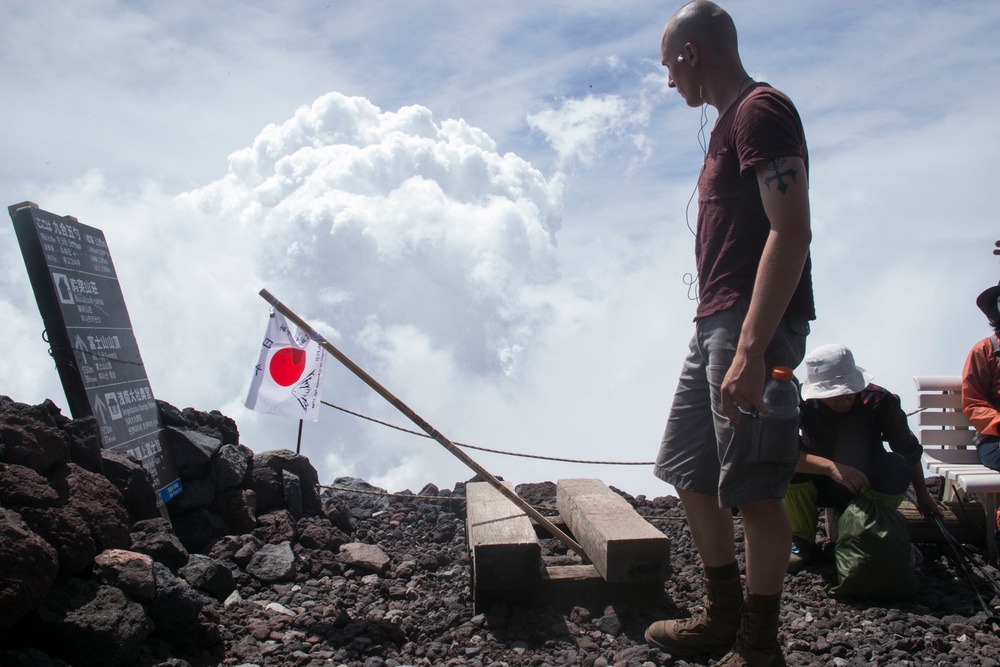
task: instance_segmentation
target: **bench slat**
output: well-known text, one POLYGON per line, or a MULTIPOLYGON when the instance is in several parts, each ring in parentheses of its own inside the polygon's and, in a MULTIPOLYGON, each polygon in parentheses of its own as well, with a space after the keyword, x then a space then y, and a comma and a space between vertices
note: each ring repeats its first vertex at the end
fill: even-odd
POLYGON ((978 469, 986 470, 978 462, 968 463, 929 462, 928 463, 928 469, 950 479, 957 481, 959 476, 964 474, 968 474, 978 469))
POLYGON ((925 464, 929 470, 959 483, 969 492, 995 492, 1000 486, 1000 473, 982 466, 975 450, 925 450, 924 455, 925 464))
POLYGON ((978 453, 976 449, 934 448, 925 448, 923 454, 926 461, 934 463, 955 464, 968 464, 972 463, 979 464, 978 453))
POLYGON ((961 408, 961 394, 951 393, 948 394, 937 393, 933 394, 918 394, 918 407, 928 409, 952 409, 959 412, 961 408))
POLYGON ((946 412, 942 411, 925 411, 918 414, 918 423, 922 426, 948 426, 967 430, 971 430, 971 425, 963 413, 951 411, 946 412))
POLYGON ((961 471, 956 473, 957 477, 956 479, 968 492, 975 493, 995 493, 1000 487, 1000 473, 987 469, 980 465, 967 471, 961 471))
POLYGON ((915 384, 918 391, 952 391, 961 392, 961 378, 958 376, 914 376, 915 384))
POLYGON ((962 447, 974 445, 975 437, 975 431, 964 430, 924 429, 919 432, 919 440, 921 445, 928 446, 962 447))
POLYGON ((995 514, 1000 495, 1000 473, 987 468, 980 463, 974 444, 976 435, 961 410, 961 378, 957 376, 915 376, 919 407, 924 409, 917 420, 922 427, 919 434, 920 443, 924 445, 923 462, 928 470, 947 479, 945 499, 949 499, 956 486, 968 493, 975 493, 981 501, 986 520, 986 532, 985 541, 988 551, 995 557, 997 553, 997 546, 994 537, 996 522, 995 514), (927 445, 936 445, 944 448, 931 448, 927 445))

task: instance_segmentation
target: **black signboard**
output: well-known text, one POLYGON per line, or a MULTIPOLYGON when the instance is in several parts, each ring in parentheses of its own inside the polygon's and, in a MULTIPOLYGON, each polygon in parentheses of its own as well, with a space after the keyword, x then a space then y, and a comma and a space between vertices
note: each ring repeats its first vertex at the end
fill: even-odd
POLYGON ((158 503, 163 504, 180 492, 181 484, 172 460, 162 445, 162 427, 157 406, 144 368, 106 240, 101 230, 80 223, 75 219, 46 212, 28 202, 8 207, 58 372, 74 419, 92 415, 97 419, 103 448, 137 459, 149 472, 158 492, 158 503))

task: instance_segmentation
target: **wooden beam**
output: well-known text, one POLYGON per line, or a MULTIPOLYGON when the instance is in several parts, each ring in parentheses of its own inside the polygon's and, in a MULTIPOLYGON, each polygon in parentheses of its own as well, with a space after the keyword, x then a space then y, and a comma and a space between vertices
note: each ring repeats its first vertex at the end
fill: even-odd
MULTIPOLYGON (((508 593, 519 591, 535 593, 541 576, 541 549, 532 522, 525 513, 486 481, 466 484, 467 530, 471 567, 472 586, 476 609, 483 610, 498 591, 508 593)), ((512 484, 505 481, 501 483, 512 489, 512 484)))
POLYGON ((562 518, 591 560, 596 570, 607 583, 638 582, 662 582, 670 575, 670 539, 640 516, 629 503, 598 479, 564 479, 557 482, 557 507, 562 518))
POLYGON ((536 601, 558 609, 566 609, 579 606, 594 610, 600 610, 610 605, 625 604, 641 608, 656 608, 664 603, 665 592, 662 582, 651 583, 647 582, 615 583, 607 583, 591 564, 546 566, 543 571, 536 601))
MULTIPOLYGON (((943 523, 948 532, 961 543, 979 546, 983 546, 986 524, 986 519, 981 505, 977 503, 952 501, 939 504, 944 515, 943 523)), ((903 501, 898 508, 907 525, 911 541, 916 544, 931 544, 944 543, 945 539, 938 526, 924 518, 910 501, 903 501)))

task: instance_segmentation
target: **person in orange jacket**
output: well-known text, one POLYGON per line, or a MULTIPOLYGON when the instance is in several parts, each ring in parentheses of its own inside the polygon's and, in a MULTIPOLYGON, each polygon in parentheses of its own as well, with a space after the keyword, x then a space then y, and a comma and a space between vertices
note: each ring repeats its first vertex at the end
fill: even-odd
POLYGON ((984 290, 977 298, 976 303, 985 315, 994 333, 973 346, 964 365, 962 376, 962 411, 977 432, 977 448, 981 464, 995 470, 1000 470, 1000 284, 984 290))

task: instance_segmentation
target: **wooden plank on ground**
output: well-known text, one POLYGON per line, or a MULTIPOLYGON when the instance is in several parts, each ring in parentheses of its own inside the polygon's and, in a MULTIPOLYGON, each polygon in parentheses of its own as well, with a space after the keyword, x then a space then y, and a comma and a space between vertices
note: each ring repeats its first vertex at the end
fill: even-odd
POLYGON ((669 553, 670 545, 669 538, 646 521, 619 495, 598 479, 564 479, 557 482, 557 507, 561 516, 603 579, 609 583, 634 582, 662 582, 670 575, 669 553))
MULTIPOLYGON (((944 528, 961 543, 982 546, 986 532, 985 516, 981 504, 968 502, 962 503, 953 501, 941 504, 944 528)), ((934 544, 946 542, 938 525, 924 518, 910 501, 903 501, 899 507, 899 511, 907 524, 911 541, 916 544, 934 544)))
POLYGON ((549 606, 559 609, 579 606, 598 611, 610 605, 624 604, 641 608, 656 608, 664 603, 664 588, 662 583, 636 582, 608 583, 604 580, 592 564, 569 565, 547 566, 543 568, 537 601, 543 601, 545 606, 549 606))
MULTIPOLYGON (((531 521, 527 515, 488 483, 480 482, 466 484, 467 530, 474 596, 480 606, 479 596, 489 597, 487 592, 512 589, 531 589, 536 587, 541 577, 541 548, 531 521)), ((513 488, 509 482, 503 482, 509 488, 513 488)))

